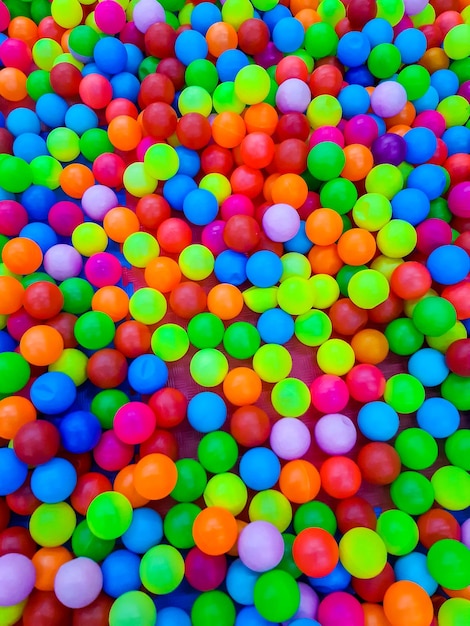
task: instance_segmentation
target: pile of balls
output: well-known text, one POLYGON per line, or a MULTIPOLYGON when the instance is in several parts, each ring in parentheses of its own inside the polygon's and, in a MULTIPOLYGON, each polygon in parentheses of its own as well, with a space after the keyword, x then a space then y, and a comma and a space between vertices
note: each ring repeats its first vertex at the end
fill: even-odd
POLYGON ((470 615, 470 0, 101 0, 5 0, 0 11, 0 626, 469 626, 470 615))

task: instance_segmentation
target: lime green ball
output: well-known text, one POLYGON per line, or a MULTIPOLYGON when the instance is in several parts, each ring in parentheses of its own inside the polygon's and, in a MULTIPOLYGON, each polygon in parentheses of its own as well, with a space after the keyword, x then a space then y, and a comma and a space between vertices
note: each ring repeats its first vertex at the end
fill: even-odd
POLYGON ((235 89, 235 83, 232 81, 226 81, 219 84, 215 89, 212 95, 213 101, 213 108, 218 113, 229 111, 239 114, 244 110, 245 105, 236 94, 235 89))
POLYGON ((398 435, 395 442, 395 448, 399 455, 403 465, 413 470, 422 470, 428 468, 436 461, 438 454, 438 445, 434 438, 426 431, 419 428, 407 428, 398 435))
POLYGON ((231 195, 232 189, 228 178, 220 173, 214 172, 206 175, 202 178, 199 184, 199 188, 211 192, 217 200, 219 206, 231 195))
POLYGON ((389 343, 390 349, 392 352, 401 356, 410 356, 420 349, 424 342, 424 337, 423 333, 419 331, 410 319, 406 318, 397 318, 388 324, 385 330, 385 335, 389 343))
POLYGON ((166 181, 175 176, 179 168, 179 159, 178 154, 172 146, 162 143, 158 143, 149 147, 144 156, 144 164, 146 172, 153 178, 166 181))
POLYGON ((148 325, 155 324, 162 320, 166 314, 167 310, 167 302, 164 296, 157 290, 150 288, 142 288, 135 292, 131 297, 129 301, 129 312, 134 319, 148 325))
POLYGON ((262 313, 270 309, 277 307, 277 294, 278 288, 277 286, 265 288, 251 287, 245 290, 243 293, 244 302, 249 309, 257 313, 262 313))
POLYGON ((402 511, 396 510, 390 510, 382 512, 377 521, 377 526, 376 531, 383 541, 389 554, 396 556, 403 556, 413 551, 417 546, 419 539, 419 530, 416 522, 410 515, 402 511))
POLYGON ((195 504, 191 503, 179 503, 172 507, 165 516, 163 528, 165 536, 170 544, 179 550, 192 548, 195 544, 192 532, 193 525, 196 518, 201 513, 201 508, 195 504))
POLYGON ((99 225, 92 222, 85 222, 78 225, 73 231, 71 240, 74 247, 82 256, 89 257, 96 253, 105 251, 108 244, 108 237, 102 226, 99 225))
POLYGON ((387 561, 387 550, 384 542, 378 533, 368 528, 357 527, 349 530, 345 533, 339 543, 339 555, 340 561, 346 570, 354 577, 364 579, 369 579, 378 575, 383 569, 387 561))
POLYGON ((30 187, 33 182, 33 173, 31 167, 27 162, 20 158, 15 156, 6 155, 0 162, 0 185, 5 191, 13 193, 21 193, 30 187))
POLYGON ((280 282, 292 277, 299 277, 305 279, 311 278, 311 266, 308 260, 304 255, 297 252, 288 252, 281 257, 281 261, 283 270, 280 280, 280 282))
POLYGON ((302 380, 295 378, 285 378, 275 384, 271 392, 271 400, 273 407, 278 414, 284 417, 298 417, 304 414, 310 406, 311 398, 309 388, 302 380))
POLYGON ((53 190, 57 189, 60 185, 60 176, 63 170, 62 166, 57 160, 50 156, 38 156, 33 159, 30 164, 32 175, 32 181, 34 185, 41 185, 53 190))
MULTIPOLYGON (((325 125, 332 126, 337 126, 341 119, 342 115, 342 109, 340 103, 335 97, 328 94, 324 94, 315 97, 308 106, 306 114, 309 122, 314 130, 325 125)), ((335 161, 335 165, 339 172, 326 178, 317 176, 319 172, 316 168, 314 172, 310 167, 308 168, 312 175, 319 180, 330 180, 338 177, 344 167, 345 161, 344 153, 338 144, 331 142, 322 142, 316 146, 327 144, 333 144, 326 146, 322 153, 323 161, 328 165, 328 156, 331 155, 335 161), (342 160, 339 151, 334 149, 333 146, 340 149, 342 156, 342 160), (341 162, 341 168, 338 167, 341 162)))
POLYGON ((425 391, 421 382, 416 378, 409 374, 401 373, 392 376, 387 380, 384 395, 384 401, 399 413, 409 414, 417 411, 424 401, 425 397, 425 391))
POLYGON ((114 418, 117 410, 129 402, 129 398, 123 391, 116 389, 107 389, 96 394, 91 403, 90 410, 98 419, 103 429, 112 429, 114 418))
POLYGON ((123 183, 126 190, 132 195, 139 198, 143 197, 154 192, 157 186, 157 180, 148 173, 143 162, 135 162, 126 167, 123 178, 123 183))
POLYGON ((451 372, 441 386, 441 391, 442 397, 451 402, 459 411, 466 411, 470 410, 470 378, 458 376, 458 375, 451 372))
POLYGON ((464 23, 455 26, 448 31, 445 37, 443 46, 445 52, 450 59, 457 60, 461 60, 467 58, 470 54, 470 24, 464 23))
POLYGON ((409 65, 400 71, 397 78, 397 82, 401 84, 405 89, 409 100, 415 100, 421 98, 426 93, 430 86, 431 80, 428 70, 424 67, 419 65, 409 65))
POLYGON ((388 21, 392 26, 396 26, 400 22, 404 15, 405 11, 405 6, 403 0, 377 0, 377 17, 382 18, 388 21))
POLYGON ((26 89, 29 96, 36 102, 43 94, 55 92, 53 91, 50 81, 50 73, 45 70, 33 70, 28 76, 26 82, 26 89))
POLYGON ((403 176, 399 168, 389 164, 381 164, 373 167, 367 175, 365 182, 366 191, 369 193, 375 193, 383 195, 390 201, 403 187, 404 183, 403 176))
POLYGON ((296 579, 298 579, 302 574, 301 570, 297 566, 294 560, 292 552, 293 546, 296 536, 290 533, 283 533, 284 547, 284 554, 282 559, 276 568, 284 571, 288 573, 296 579))
POLYGON ((385 276, 376 270, 366 269, 358 272, 352 275, 348 283, 348 295, 353 303, 357 306, 364 309, 371 309, 377 306, 383 302, 388 298, 390 291, 390 286, 385 276))
POLYGON ((445 442, 445 454, 452 465, 459 467, 467 471, 470 471, 470 429, 460 429, 447 438, 445 442))
POLYGON ((176 461, 176 465, 178 476, 177 482, 173 490, 170 494, 172 498, 178 502, 193 502, 202 496, 207 482, 207 474, 202 464, 193 459, 187 458, 176 461))
POLYGON ((360 197, 354 205, 352 212, 352 218, 357 226, 371 232, 377 231, 384 227, 392 219, 392 207, 389 199, 379 193, 367 193, 360 197))
POLYGON ((259 333, 256 327, 247 322, 240 321, 229 325, 225 331, 223 338, 223 342, 224 348, 228 355, 241 360, 251 358, 256 353, 260 346, 261 341, 259 333))
POLYGON ((97 311, 89 311, 78 318, 74 328, 74 335, 80 345, 86 349, 91 350, 99 350, 109 345, 113 340, 115 333, 115 325, 110 316, 105 313, 97 311))
POLYGON ((318 274, 311 277, 309 281, 313 287, 314 291, 314 306, 318 309, 326 309, 336 302, 339 296, 340 292, 339 286, 335 278, 327 274, 318 274))
POLYGON ((223 431, 215 431, 205 435, 201 440, 198 446, 197 453, 200 463, 205 470, 214 474, 226 472, 233 468, 237 460, 239 452, 237 443, 233 436, 223 431))
POLYGON ((380 251, 385 255, 392 258, 402 258, 410 254, 415 248, 417 241, 417 234, 415 229, 411 223, 398 219, 392 219, 380 229, 377 235, 377 245, 380 251))
POLYGON ((275 569, 264 573, 257 580, 254 587, 254 603, 257 610, 264 619, 274 623, 284 622, 292 618, 299 608, 300 604, 300 592, 299 587, 294 577, 286 571, 279 569, 275 569))
POLYGON ((30 377, 31 371, 29 363, 25 360, 23 356, 14 352, 2 352, 0 355, 0 394, 11 395, 21 390, 28 382, 30 377))
POLYGON ((295 323, 294 330, 296 338, 303 344, 312 347, 319 346, 329 339, 332 333, 332 324, 330 319, 327 314, 319 310, 312 310, 296 318, 295 323))
POLYGON ((333 26, 323 21, 320 21, 308 27, 305 36, 304 45, 306 50, 314 59, 318 59, 334 55, 338 46, 339 38, 333 26))
POLYGON ((377 78, 384 79, 392 77, 398 70, 401 64, 401 55, 399 49, 391 43, 380 43, 372 49, 367 62, 368 67, 371 73, 377 78))
POLYGON ((429 571, 432 576, 442 587, 452 590, 462 590, 470 584, 470 549, 464 544, 454 539, 442 539, 434 543, 429 549, 427 556, 427 564, 429 571))
POLYGON ((454 126, 462 126, 467 123, 470 113, 470 104, 463 96, 457 95, 452 95, 441 100, 436 109, 440 113, 442 114, 446 122, 446 127, 448 128, 454 126))
POLYGON ((218 85, 219 77, 215 65, 206 59, 196 59, 187 66, 185 73, 185 81, 188 86, 196 86, 201 87, 211 94, 212 94, 218 85))
POLYGON ((62 48, 58 42, 53 39, 47 38, 42 38, 35 42, 32 49, 33 61, 39 69, 50 71, 53 67, 53 63, 56 57, 63 53, 62 48))
POLYGON ((228 23, 238 30, 245 21, 254 17, 254 8, 252 4, 249 0, 227 0, 222 6, 222 18, 223 22, 228 23))
POLYGON ((335 535, 337 528, 337 522, 336 517, 330 506, 320 501, 312 501, 300 505, 294 516, 294 529, 297 534, 306 528, 312 527, 316 527, 324 529, 332 535, 335 535))
POLYGON ((78 524, 73 533, 71 541, 73 553, 78 557, 86 557, 98 562, 104 560, 113 550, 115 543, 115 539, 101 539, 95 536, 91 531, 85 519, 83 521, 78 524))
POLYGON ((154 332, 152 336, 151 343, 152 350, 155 355, 167 362, 174 362, 180 360, 187 352, 189 348, 189 339, 186 330, 179 325, 170 323, 159 326, 154 332))
POLYGON ((461 321, 457 321, 451 329, 441 335, 437 337, 427 336, 426 340, 429 346, 430 347, 439 350, 440 352, 445 353, 450 345, 455 341, 462 339, 467 338, 467 332, 465 327, 461 321))
POLYGON ((109 615, 109 622, 110 626, 129 626, 132 622, 136 623, 140 626, 154 626, 157 618, 157 612, 153 599, 145 593, 140 591, 129 591, 119 596, 112 605, 109 615))
POLYGON ((341 339, 329 339, 321 344, 317 352, 317 364, 324 373, 342 376, 351 370, 355 362, 355 354, 353 349, 349 343, 341 339))
POLYGON ((178 107, 182 115, 190 113, 198 113, 207 118, 212 113, 212 99, 210 94, 203 87, 195 86, 189 86, 182 91, 178 99, 178 107))
POLYGON ((271 523, 282 533, 288 528, 292 520, 292 507, 289 501, 281 492, 271 489, 258 492, 253 497, 249 506, 249 517, 250 521, 267 521, 271 523))
POLYGON ((4 607, 0 607, 0 623, 4 626, 14 626, 20 621, 28 600, 27 599, 15 605, 8 606, 4 607))
POLYGON ((70 162, 77 158, 80 153, 79 140, 79 136, 71 129, 59 127, 51 130, 47 138, 46 145, 52 157, 62 162, 70 162))
POLYGON ((80 315, 91 309, 91 303, 94 293, 93 287, 85 279, 77 277, 73 277, 65 280, 60 284, 59 288, 64 298, 63 311, 77 315, 80 315))
POLYGON ((209 507, 214 506, 223 508, 229 511, 235 516, 241 513, 247 503, 248 495, 247 489, 243 481, 238 475, 231 473, 218 473, 209 480, 203 494, 205 504, 209 507))
POLYGON ((434 8, 431 4, 428 4, 418 13, 411 16, 414 28, 419 28, 423 26, 433 24, 436 18, 436 12, 434 8))
POLYGON ((194 626, 206 626, 211 623, 218 626, 234 626, 236 617, 236 611, 232 599, 225 593, 218 590, 214 590, 201 593, 196 599, 191 610, 191 624, 194 626))
POLYGON ((83 384, 88 379, 87 372, 88 357, 80 350, 72 348, 66 348, 62 353, 58 360, 48 366, 48 371, 55 372, 61 372, 69 376, 77 387, 83 384))
MULTIPOLYGON (((243 67, 239 70, 234 81, 235 94, 244 104, 249 105, 263 102, 270 92, 271 82, 269 75, 265 69, 260 66, 254 64, 243 67)), ((227 4, 225 2, 224 8, 227 4)))
POLYGON ((314 305, 315 293, 312 285, 307 278, 297 276, 293 276, 285 279, 279 286, 277 293, 277 301, 280 308, 291 315, 302 315, 310 311, 314 305))
POLYGON ((441 297, 422 298, 414 308, 412 316, 413 323, 419 331, 428 336, 438 337, 449 331, 455 324, 457 320, 457 315, 454 307, 451 302, 441 297))
POLYGON ((42 504, 32 513, 29 524, 29 529, 32 539, 38 544, 43 547, 57 547, 63 545, 71 538, 76 525, 76 515, 72 507, 64 501, 56 504, 42 504))
POLYGON ((125 239, 123 246, 123 253, 126 260, 135 267, 144 268, 148 265, 150 261, 158 257, 160 253, 160 247, 156 238, 149 233, 143 232, 134 232, 125 239))
POLYGON ((228 361, 224 354, 218 350, 209 348, 205 348, 195 353, 190 362, 190 372, 191 376, 196 383, 204 387, 214 387, 222 383, 228 372, 228 361))
POLYGON ((92 128, 85 131, 80 138, 80 149, 83 156, 88 160, 93 162, 99 156, 104 153, 110 153, 114 152, 114 147, 110 141, 106 130, 99 128, 92 128))
POLYGON ((431 479, 431 483, 434 489, 436 502, 444 508, 453 511, 458 511, 463 510, 470 506, 470 476, 467 471, 460 467, 448 466, 444 466, 435 471, 431 479))
POLYGON ((259 348, 253 358, 253 368, 262 380, 269 383, 276 383, 289 376, 292 369, 292 358, 289 351, 281 345, 275 344, 265 344, 259 348))
POLYGON ((162 595, 170 593, 178 587, 184 576, 184 561, 182 556, 178 550, 172 546, 166 545, 159 545, 152 548, 143 555, 140 567, 140 576, 144 587, 152 593, 162 595))
POLYGON ((95 497, 90 504, 86 513, 86 517, 90 530, 97 538, 110 540, 116 539, 124 534, 129 527, 132 521, 133 512, 131 504, 125 496, 118 492, 104 492, 95 497))
POLYGON ((466 626, 470 621, 470 602, 468 599, 460 598, 449 598, 440 606, 438 614, 438 622, 440 626, 466 626))
POLYGON ((364 265, 356 266, 344 265, 337 274, 335 278, 339 286, 340 292, 343 296, 348 296, 348 289, 349 283, 352 277, 356 274, 364 270, 368 270, 368 267, 364 265))
POLYGON ((411 515, 415 516, 423 514, 433 506, 434 500, 434 490, 430 481, 423 475, 414 471, 406 471, 401 473, 391 485, 390 490, 391 499, 397 508, 411 515))
POLYGON ((190 320, 187 329, 189 339, 192 345, 199 349, 206 348, 215 348, 221 343, 224 335, 225 329, 223 321, 212 313, 204 312, 197 315, 190 320))
POLYGON ((193 244, 186 247, 181 253, 179 257, 178 262, 181 271, 185 277, 191 280, 198 281, 204 280, 206 278, 213 272, 214 266, 214 256, 208 248, 200 244, 193 244))

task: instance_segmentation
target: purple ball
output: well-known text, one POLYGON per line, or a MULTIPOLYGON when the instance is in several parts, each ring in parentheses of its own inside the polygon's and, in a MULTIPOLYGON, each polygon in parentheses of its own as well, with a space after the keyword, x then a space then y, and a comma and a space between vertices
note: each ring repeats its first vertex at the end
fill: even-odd
POLYGON ((358 600, 348 593, 339 591, 331 593, 323 599, 319 606, 318 615, 318 619, 323 626, 336 626, 339 624, 344 624, 350 626, 364 626, 364 614, 362 606, 358 600))
POLYGON ((392 81, 384 81, 375 88, 371 96, 371 106, 374 113, 379 116, 385 118, 391 117, 398 114, 403 108, 407 101, 407 94, 405 89, 400 83, 392 81))
POLYGON ((267 236, 274 242, 284 242, 288 241, 297 235, 300 227, 300 218, 299 214, 291 205, 280 203, 271 206, 266 211, 263 216, 262 222, 263 228, 267 236))
POLYGON ((291 78, 284 81, 278 88, 276 95, 276 104, 279 110, 283 113, 297 112, 304 113, 311 102, 311 91, 307 84, 301 80, 296 78, 291 78))
POLYGON ((62 565, 57 572, 54 583, 54 591, 59 601, 65 606, 73 609, 77 609, 85 607, 91 604, 98 596, 102 590, 103 580, 101 569, 97 563, 91 559, 86 557, 78 557, 62 565))
POLYGON ((6 607, 18 604, 27 598, 33 589, 36 579, 36 570, 31 560, 22 554, 16 553, 9 553, 0 557, 0 607, 6 607))
POLYGON ((282 59, 284 55, 277 49, 273 42, 269 42, 264 50, 260 53, 255 55, 254 58, 255 63, 266 69, 273 66, 277 65, 282 59))
POLYGON ((315 439, 320 448, 325 452, 332 455, 343 455, 348 453, 355 445, 357 438, 357 434, 356 429, 352 420, 343 414, 336 413, 325 415, 320 418, 315 427, 315 439))
POLYGON ((301 458, 306 453, 310 446, 311 442, 311 437, 309 429, 299 418, 282 418, 273 425, 270 436, 270 445, 275 454, 280 458, 286 460, 292 460, 301 458))
POLYGON ((58 244, 51 247, 46 253, 43 260, 44 268, 49 275, 56 280, 62 281, 68 278, 79 276, 82 269, 83 263, 81 255, 76 249, 69 245, 65 244, 58 244))
POLYGON ((285 622, 285 626, 296 622, 296 620, 306 619, 311 620, 315 619, 318 611, 319 599, 317 594, 312 587, 305 583, 300 582, 298 585, 300 593, 300 603, 299 608, 295 615, 287 622, 285 622))
POLYGON ((377 138, 373 143, 371 148, 374 159, 374 163, 377 165, 387 163, 397 166, 405 160, 406 148, 406 141, 402 136, 392 133, 385 133, 377 138))
POLYGON ((246 567, 255 572, 264 572, 273 569, 279 564, 283 557, 284 553, 284 540, 279 530, 271 523, 264 521, 254 521, 245 526, 241 532, 238 539, 238 548, 239 558, 246 567))
POLYGON ((82 209, 86 215, 95 221, 102 221, 108 212, 113 208, 117 207, 119 203, 117 196, 113 190, 103 185, 95 185, 88 188, 84 193, 81 201, 82 209))
POLYGON ((115 285, 118 283, 122 275, 122 268, 118 259, 110 253, 101 252, 92 255, 85 263, 85 275, 88 281, 94 286, 101 288, 106 286, 115 285))
POLYGON ((461 527, 461 540, 463 544, 470 548, 470 519, 466 519, 468 520, 464 521, 461 527))
POLYGON ((133 12, 133 20, 136 27, 140 32, 145 33, 152 24, 159 22, 165 22, 165 12, 161 4, 155 0, 140 0, 135 6, 133 12))

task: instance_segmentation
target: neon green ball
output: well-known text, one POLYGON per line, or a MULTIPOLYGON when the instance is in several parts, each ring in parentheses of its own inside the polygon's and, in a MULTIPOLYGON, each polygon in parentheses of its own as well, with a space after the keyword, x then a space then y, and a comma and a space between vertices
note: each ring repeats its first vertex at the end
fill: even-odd
POLYGON ((407 414, 415 412, 423 404, 425 397, 425 391, 421 382, 411 374, 401 373, 392 376, 387 380, 384 395, 384 401, 399 413, 407 414))
POLYGON ((157 290, 150 288, 142 288, 132 295, 129 302, 129 311, 131 315, 135 320, 149 325, 158 323, 165 315, 167 311, 167 302, 164 296, 157 290))
POLYGON ((144 163, 136 162, 127 166, 123 178, 123 183, 126 190, 132 195, 139 198, 154 192, 157 186, 157 180, 149 174, 146 170, 144 163))
POLYGON ((248 496, 247 488, 241 478, 235 474, 231 473, 218 473, 209 480, 203 494, 204 499, 206 506, 210 507, 212 506, 221 507, 229 511, 236 516, 243 510, 247 502, 248 496))
POLYGON ((311 398, 309 388, 302 380, 295 378, 286 378, 276 383, 273 388, 271 394, 271 401, 275 411, 284 417, 299 417, 305 413, 310 406, 311 398))
POLYGON ((149 262, 158 257, 160 253, 160 247, 156 238, 149 233, 143 232, 136 232, 128 236, 124 242, 123 247, 123 253, 126 260, 135 267, 144 268, 149 264, 149 262))
POLYGON ((353 206, 352 215, 354 221, 357 226, 370 232, 374 232, 379 230, 387 224, 392 219, 392 207, 390 202, 384 195, 377 193, 367 193, 360 197, 353 206))
POLYGON ((275 344, 265 344, 259 348, 253 358, 253 368, 262 380, 269 383, 276 383, 288 377, 292 369, 292 358, 289 351, 281 345, 275 344))
POLYGON ((184 578, 184 560, 179 551, 175 547, 168 545, 157 545, 146 552, 142 558, 140 566, 140 576, 144 587, 152 593, 162 595, 170 593, 176 589, 184 578))
POLYGON ((141 626, 154 626, 157 618, 157 613, 154 601, 145 593, 141 591, 129 591, 119 596, 112 605, 109 615, 109 622, 110 626, 129 626, 132 622, 137 623, 141 626))
POLYGON ((269 75, 265 69, 257 65, 248 65, 239 70, 234 81, 235 95, 245 104, 250 105, 260 103, 268 96, 271 86, 271 81, 269 75))
POLYGON ((392 258, 403 258, 413 251, 417 242, 417 234, 415 229, 412 224, 404 220, 396 219, 392 219, 380 229, 377 235, 377 245, 380 251, 385 255, 392 258))
POLYGON ((151 339, 151 344, 152 350, 156 356, 167 362, 174 362, 180 360, 187 352, 189 348, 189 339, 186 330, 179 325, 170 323, 162 325, 155 330, 151 339))
POLYGON ((340 561, 346 570, 354 577, 364 579, 369 579, 375 577, 382 571, 386 564, 387 560, 387 550, 383 540, 377 532, 367 528, 357 527, 347 531, 343 536, 339 544, 339 555, 340 561))
POLYGON ((179 168, 179 156, 175 149, 170 145, 162 143, 158 143, 151 146, 146 152, 144 158, 144 164, 146 172, 152 177, 159 180, 168 180, 174 176, 175 176, 179 168))
POLYGON ((403 187, 404 183, 403 176, 399 168, 389 164, 380 164, 372 168, 366 177, 365 183, 366 191, 369 193, 375 193, 380 194, 391 200, 403 187))
POLYGON ((48 366, 48 371, 65 373, 71 378, 77 387, 83 384, 87 379, 87 368, 88 358, 82 351, 72 348, 65 348, 58 360, 48 366))
POLYGON ((317 364, 324 373, 342 376, 351 370, 355 362, 355 354, 353 349, 350 344, 343 340, 339 339, 329 339, 321 344, 317 352, 317 364))
POLYGON ((29 524, 29 529, 31 536, 36 543, 43 547, 57 547, 66 543, 71 537, 76 526, 76 516, 75 512, 71 506, 65 502, 61 502, 56 504, 42 504, 32 513, 29 524))
POLYGON ((104 492, 95 497, 90 504, 87 510, 86 517, 87 522, 92 533, 97 537, 101 539, 116 539, 124 534, 132 522, 133 510, 129 500, 122 494, 118 492, 104 492))
POLYGON ((204 280, 206 278, 213 272, 215 260, 212 252, 206 247, 200 244, 193 244, 186 247, 181 253, 179 257, 178 262, 181 271, 185 277, 191 280, 198 281, 204 280))
POLYGON ((212 113, 212 99, 210 94, 202 87, 194 86, 184 88, 178 99, 178 107, 182 115, 190 113, 198 113, 207 118, 212 113))
POLYGON ((332 324, 330 319, 327 314, 319 310, 313 310, 297 317, 295 321, 294 331, 297 338, 303 345, 314 347, 319 346, 329 339, 332 333, 332 324))
POLYGON ((72 244, 77 251, 83 256, 90 257, 94 254, 105 251, 108 244, 108 237, 103 227, 92 222, 84 222, 75 228, 72 234, 72 244))
POLYGON ((288 527, 292 520, 292 507, 288 499, 281 492, 271 489, 259 492, 254 495, 249 506, 249 517, 250 521, 266 521, 272 523, 282 534, 288 527))
POLYGON ((277 301, 280 308, 291 315, 302 315, 308 312, 313 307, 315 298, 315 293, 312 285, 307 278, 297 276, 293 276, 286 279, 280 283, 277 293, 277 301))
POLYGON ((226 376, 229 368, 227 359, 223 353, 218 350, 210 348, 205 348, 197 352, 192 358, 190 364, 190 372, 191 376, 196 383, 204 387, 214 387, 222 383, 226 376))
POLYGON ((451 511, 458 511, 463 510, 470 506, 470 474, 460 467, 448 466, 444 466, 435 471, 431 479, 431 483, 434 489, 436 502, 442 507, 451 511))
POLYGON ((385 276, 378 271, 366 269, 355 273, 350 279, 347 286, 348 295, 353 303, 357 306, 364 309, 371 309, 377 306, 383 302, 388 298, 390 291, 390 286, 385 276))
POLYGON ((79 136, 71 129, 59 127, 51 130, 47 138, 46 145, 52 157, 62 162, 68 162, 72 161, 78 157, 80 153, 79 136))

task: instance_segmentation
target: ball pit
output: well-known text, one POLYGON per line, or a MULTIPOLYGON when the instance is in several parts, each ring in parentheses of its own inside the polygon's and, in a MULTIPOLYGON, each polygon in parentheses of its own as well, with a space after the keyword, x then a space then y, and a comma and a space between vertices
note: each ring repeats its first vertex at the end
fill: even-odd
POLYGON ((0 626, 267 626, 468 626, 470 615, 470 478, 470 281, 470 18, 468 0, 131 0, 0 0, 0 626))

